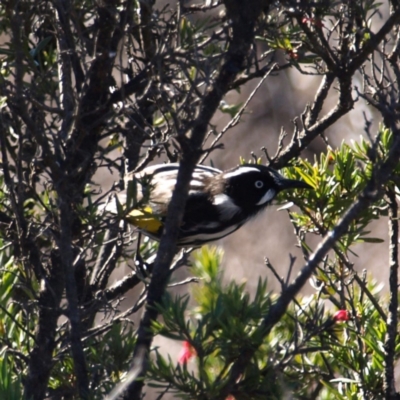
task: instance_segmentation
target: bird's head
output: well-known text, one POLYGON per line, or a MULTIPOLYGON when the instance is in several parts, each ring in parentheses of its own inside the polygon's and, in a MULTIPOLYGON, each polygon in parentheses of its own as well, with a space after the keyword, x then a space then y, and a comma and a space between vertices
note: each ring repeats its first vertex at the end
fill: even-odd
POLYGON ((312 187, 303 181, 287 179, 270 167, 256 164, 244 164, 224 172, 221 175, 224 187, 223 192, 231 198, 234 203, 251 214, 258 211, 268 205, 280 191, 295 188, 302 188, 309 189, 312 187))

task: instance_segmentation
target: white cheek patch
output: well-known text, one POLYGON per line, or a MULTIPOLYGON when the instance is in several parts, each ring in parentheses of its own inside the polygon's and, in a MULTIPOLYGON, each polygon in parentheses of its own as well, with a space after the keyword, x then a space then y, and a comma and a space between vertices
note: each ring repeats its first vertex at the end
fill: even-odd
POLYGON ((266 204, 266 203, 274 198, 276 194, 276 191, 273 189, 269 189, 260 200, 256 205, 259 206, 266 204))

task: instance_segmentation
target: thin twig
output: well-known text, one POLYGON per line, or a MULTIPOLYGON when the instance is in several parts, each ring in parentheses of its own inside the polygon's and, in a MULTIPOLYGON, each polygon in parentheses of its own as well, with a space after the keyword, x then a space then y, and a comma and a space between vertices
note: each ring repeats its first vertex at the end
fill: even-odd
POLYGON ((190 277, 188 278, 178 282, 169 284, 168 286, 169 288, 181 286, 186 285, 190 283, 197 283, 201 280, 198 278, 194 277, 190 277))
MULTIPOLYGON (((355 273, 353 277, 356 282, 360 287, 363 294, 364 292, 380 315, 383 320, 386 321, 387 317, 381 306, 368 288, 364 280, 362 279, 355 273)), ((341 259, 349 269, 352 269, 351 263, 347 260, 346 259, 343 254, 334 247, 334 249, 339 258, 341 259)))
MULTIPOLYGON (((235 115, 229 122, 220 132, 217 136, 213 141, 210 147, 212 149, 214 149, 216 145, 221 139, 228 130, 238 124, 240 120, 242 115, 247 108, 250 102, 254 97, 265 80, 274 70, 277 64, 273 64, 264 75, 252 92, 251 92, 246 101, 243 105, 235 115)), ((204 155, 200 160, 200 164, 203 164, 206 159, 211 151, 207 151, 204 155)))
POLYGON ((267 268, 271 271, 277 280, 280 284, 281 285, 281 289, 284 290, 286 288, 284 279, 280 276, 267 257, 264 259, 264 263, 267 268))

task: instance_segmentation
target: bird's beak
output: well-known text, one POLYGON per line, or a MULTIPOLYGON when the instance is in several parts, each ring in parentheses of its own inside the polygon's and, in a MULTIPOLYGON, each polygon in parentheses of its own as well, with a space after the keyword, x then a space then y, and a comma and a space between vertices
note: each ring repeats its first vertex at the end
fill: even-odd
POLYGON ((304 182, 299 180, 295 180, 283 178, 283 179, 279 181, 279 185, 281 190, 291 189, 298 188, 308 189, 312 189, 314 188, 310 185, 304 182))

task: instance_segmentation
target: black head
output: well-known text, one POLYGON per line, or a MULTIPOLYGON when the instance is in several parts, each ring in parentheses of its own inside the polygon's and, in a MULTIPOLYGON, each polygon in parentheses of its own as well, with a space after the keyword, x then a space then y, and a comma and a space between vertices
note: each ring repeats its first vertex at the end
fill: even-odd
POLYGON ((253 164, 245 164, 224 172, 222 175, 224 182, 224 192, 233 200, 235 204, 243 209, 247 213, 252 214, 258 211, 268 205, 280 191, 293 188, 304 188, 311 189, 309 185, 301 181, 287 179, 271 168, 266 166, 253 164))

